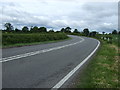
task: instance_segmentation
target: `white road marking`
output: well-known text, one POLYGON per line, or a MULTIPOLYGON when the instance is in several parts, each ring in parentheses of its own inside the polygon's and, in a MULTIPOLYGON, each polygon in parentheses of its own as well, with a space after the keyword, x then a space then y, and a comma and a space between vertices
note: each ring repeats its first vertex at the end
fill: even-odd
POLYGON ((59 46, 54 48, 46 49, 38 51, 31 52, 23 54, 13 56, 0 59, 0 62, 5 62, 17 59, 30 56, 37 55, 38 54, 47 52, 60 49, 74 45, 75 45, 84 41, 84 39, 80 37, 78 37, 82 39, 82 40, 75 43, 72 43, 67 45, 59 46))
POLYGON ((54 90, 59 88, 73 75, 84 63, 85 65, 85 63, 96 51, 100 45, 100 42, 98 40, 98 45, 97 46, 92 53, 88 56, 78 65, 71 71, 61 80, 51 89, 54 90))

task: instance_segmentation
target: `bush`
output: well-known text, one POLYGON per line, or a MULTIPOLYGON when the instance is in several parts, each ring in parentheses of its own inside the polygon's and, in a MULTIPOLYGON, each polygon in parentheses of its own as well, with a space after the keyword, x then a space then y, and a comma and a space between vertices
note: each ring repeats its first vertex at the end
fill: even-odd
POLYGON ((3 33, 2 35, 3 39, 2 37, 3 41, 2 39, 2 45, 7 46, 7 45, 11 45, 21 43, 29 43, 38 42, 51 41, 56 40, 60 40, 68 38, 68 36, 66 34, 62 33, 48 33, 36 34, 38 33, 30 34, 16 34, 18 33, 11 34, 7 34, 3 33))

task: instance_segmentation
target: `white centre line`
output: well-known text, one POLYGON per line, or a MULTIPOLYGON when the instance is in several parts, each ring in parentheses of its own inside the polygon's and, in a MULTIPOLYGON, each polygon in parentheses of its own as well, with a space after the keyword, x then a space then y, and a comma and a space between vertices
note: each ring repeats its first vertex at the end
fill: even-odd
POLYGON ((97 46, 90 55, 89 55, 79 64, 71 71, 61 80, 54 86, 53 86, 51 90, 56 90, 60 88, 73 74, 84 64, 85 64, 85 63, 96 51, 99 47, 100 46, 100 42, 97 40, 98 41, 98 45, 97 46))
POLYGON ((31 52, 23 54, 12 56, 0 59, 0 62, 5 62, 18 59, 26 57, 35 55, 47 52, 60 49, 71 46, 75 45, 84 41, 84 39, 80 37, 78 37, 82 39, 82 40, 77 42, 66 45, 56 47, 48 49, 46 49, 38 51, 31 52))

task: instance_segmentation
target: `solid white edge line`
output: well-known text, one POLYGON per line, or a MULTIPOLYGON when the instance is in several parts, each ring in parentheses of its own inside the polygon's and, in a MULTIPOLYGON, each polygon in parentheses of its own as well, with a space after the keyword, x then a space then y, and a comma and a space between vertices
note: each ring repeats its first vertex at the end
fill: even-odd
POLYGON ((84 39, 80 37, 79 38, 83 40, 77 42, 65 45, 52 48, 48 49, 46 49, 38 51, 31 52, 23 54, 13 56, 0 59, 0 63, 3 62, 5 62, 13 60, 22 58, 35 55, 38 54, 47 52, 60 49, 70 46, 75 45, 84 41, 84 39))
POLYGON ((62 79, 54 86, 51 88, 54 90, 59 88, 72 76, 84 63, 96 52, 100 45, 100 41, 96 40, 98 41, 98 44, 91 54, 88 56, 79 64, 71 71, 62 79))

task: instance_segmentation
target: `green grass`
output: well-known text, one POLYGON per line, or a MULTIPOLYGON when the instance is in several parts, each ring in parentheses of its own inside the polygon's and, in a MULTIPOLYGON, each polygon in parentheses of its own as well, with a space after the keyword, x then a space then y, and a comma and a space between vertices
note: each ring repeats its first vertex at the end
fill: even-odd
POLYGON ((119 88, 120 85, 118 81, 118 58, 119 60, 118 52, 117 52, 118 50, 117 46, 113 44, 108 44, 107 42, 103 41, 102 40, 102 44, 100 49, 97 53, 97 54, 93 59, 88 65, 83 74, 82 80, 81 78, 78 83, 77 83, 75 87, 80 88, 119 88))
POLYGON ((113 44, 114 44, 120 47, 120 35, 112 35, 113 39, 113 44))
POLYGON ((8 47, 20 46, 27 45, 39 44, 44 43, 48 43, 58 41, 69 39, 69 38, 66 34, 62 33, 41 33, 43 34, 38 33, 34 33, 30 34, 31 33, 27 34, 29 33, 24 34, 20 34, 16 33, 8 34, 3 33, 2 36, 2 44, 3 48, 8 47))

